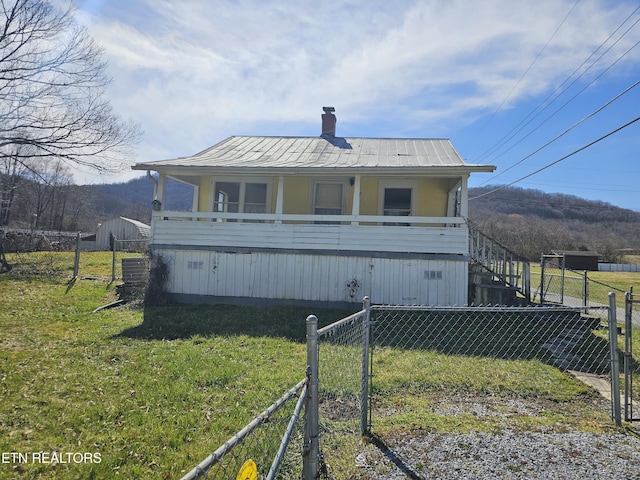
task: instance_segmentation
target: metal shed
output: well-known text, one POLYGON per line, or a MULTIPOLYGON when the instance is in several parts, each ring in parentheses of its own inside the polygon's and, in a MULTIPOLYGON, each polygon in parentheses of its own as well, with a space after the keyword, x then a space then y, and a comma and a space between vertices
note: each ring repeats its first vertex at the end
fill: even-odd
POLYGON ((150 226, 136 220, 123 217, 119 217, 104 222, 98 226, 96 233, 96 246, 97 250, 111 250, 110 237, 112 234, 119 241, 125 240, 132 241, 143 241, 148 242, 150 237, 151 230, 150 226))
POLYGON ((569 269, 576 270, 598 271, 599 254, 597 252, 589 251, 553 251, 552 253, 564 258, 564 267, 569 269))

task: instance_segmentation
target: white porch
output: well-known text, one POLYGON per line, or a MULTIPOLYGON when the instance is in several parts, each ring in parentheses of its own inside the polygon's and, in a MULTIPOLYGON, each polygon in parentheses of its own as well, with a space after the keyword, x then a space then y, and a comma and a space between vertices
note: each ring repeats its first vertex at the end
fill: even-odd
POLYGON ((164 212, 154 212, 152 224, 152 248, 163 248, 174 246, 215 249, 220 248, 235 248, 249 250, 309 251, 309 253, 330 252, 336 255, 358 252, 388 252, 421 255, 430 254, 467 256, 469 252, 468 239, 468 230, 465 219, 458 217, 431 217, 336 215, 247 214, 212 212, 164 212))

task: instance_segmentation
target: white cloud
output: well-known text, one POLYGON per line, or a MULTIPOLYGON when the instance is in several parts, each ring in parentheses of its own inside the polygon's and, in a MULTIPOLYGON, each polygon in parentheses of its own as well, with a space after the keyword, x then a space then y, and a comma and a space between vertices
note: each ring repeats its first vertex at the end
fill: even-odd
MULTIPOLYGON (((332 104, 337 108, 339 118, 368 121, 381 114, 398 114, 398 121, 422 122, 421 129, 470 121, 482 112, 493 111, 510 95, 505 108, 561 82, 603 41, 632 10, 632 4, 582 0, 518 87, 510 93, 575 2, 571 0, 538 0, 534 1, 486 0, 472 3, 462 0, 402 1, 337 0, 329 4, 292 0, 269 2, 254 0, 208 2, 203 0, 133 2, 138 10, 130 12, 132 2, 122 1, 80 11, 82 19, 105 49, 114 83, 110 91, 115 110, 140 122, 146 134, 138 150, 141 159, 150 160, 194 153, 233 133, 318 134, 321 105, 332 104), (297 131, 275 131, 278 125, 298 123, 297 131)), ((639 39, 637 28, 615 48, 618 52, 639 39)), ((398 132, 410 127, 398 124, 398 132)))

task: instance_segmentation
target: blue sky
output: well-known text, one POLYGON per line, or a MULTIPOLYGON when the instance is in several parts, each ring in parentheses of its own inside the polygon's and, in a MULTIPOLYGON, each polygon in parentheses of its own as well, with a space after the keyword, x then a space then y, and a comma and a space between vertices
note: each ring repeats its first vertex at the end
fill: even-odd
MULTIPOLYGON (((531 154, 640 80, 640 2, 628 0, 423 0, 337 0, 327 3, 305 0, 173 0, 76 0, 77 18, 104 49, 112 82, 107 93, 120 116, 137 121, 145 132, 129 163, 192 155, 232 135, 320 135, 321 106, 334 105, 338 119, 337 135, 351 137, 449 137, 466 162, 497 165, 496 173, 472 176, 470 186, 506 184, 580 196, 640 211, 640 120, 590 147, 522 181, 516 181, 564 157, 640 116, 640 85, 536 154, 531 154)), ((112 183, 140 175, 126 170, 120 175, 96 177, 90 172, 76 172, 77 183, 112 183)))

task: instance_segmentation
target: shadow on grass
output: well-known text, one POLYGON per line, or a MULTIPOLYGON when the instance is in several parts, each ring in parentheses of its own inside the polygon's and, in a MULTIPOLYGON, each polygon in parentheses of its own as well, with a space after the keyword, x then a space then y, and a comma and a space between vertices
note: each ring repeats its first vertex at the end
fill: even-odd
POLYGON ((143 321, 140 325, 125 330, 116 336, 147 340, 170 340, 188 338, 195 336, 228 336, 245 335, 259 337, 276 337, 304 343, 306 336, 306 317, 314 313, 318 318, 319 326, 327 325, 353 313, 345 310, 309 308, 303 307, 250 307, 226 305, 172 305, 159 307, 144 307, 143 321))
POLYGON ((593 333, 600 320, 581 317, 579 312, 570 310, 543 310, 539 312, 496 309, 497 310, 459 311, 435 310, 427 312, 392 310, 375 311, 373 318, 373 343, 378 346, 386 346, 394 348, 432 350, 443 354, 516 360, 539 360, 562 369, 601 374, 609 372, 609 348, 607 340, 593 333))
MULTIPOLYGON (((389 312, 376 310, 373 314, 372 344, 394 348, 431 350, 450 355, 486 357, 505 359, 536 359, 563 369, 602 374, 607 373, 609 368, 609 349, 607 340, 593 334, 591 320, 586 320, 572 312, 549 312, 541 313, 498 311, 460 312, 445 311, 415 312, 394 310, 389 312)), ((231 336, 242 335, 281 338, 298 342, 305 342, 307 315, 316 314, 321 328, 356 312, 357 306, 354 311, 286 306, 270 307, 219 305, 173 305, 158 307, 144 307, 143 323, 123 331, 117 336, 148 340, 169 340, 203 336, 231 336)))

